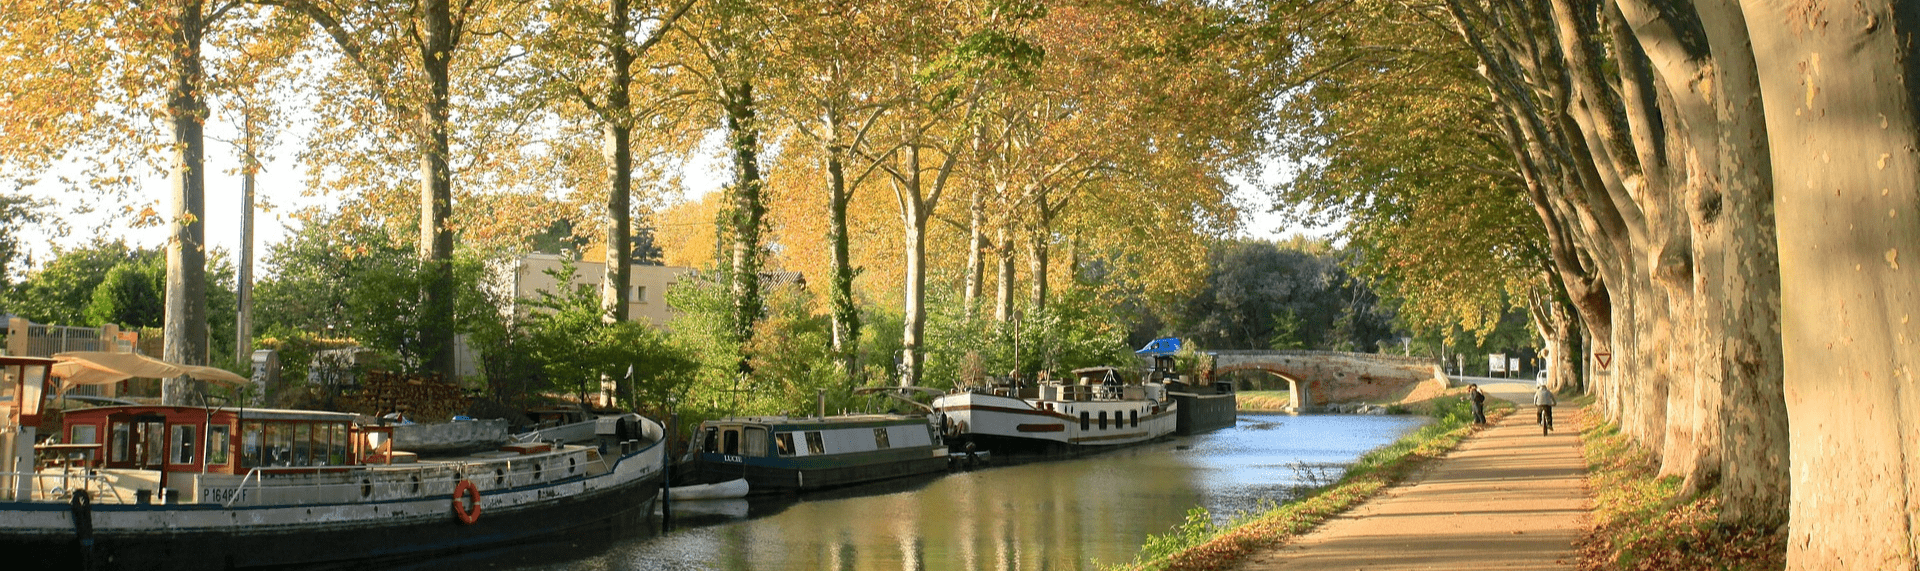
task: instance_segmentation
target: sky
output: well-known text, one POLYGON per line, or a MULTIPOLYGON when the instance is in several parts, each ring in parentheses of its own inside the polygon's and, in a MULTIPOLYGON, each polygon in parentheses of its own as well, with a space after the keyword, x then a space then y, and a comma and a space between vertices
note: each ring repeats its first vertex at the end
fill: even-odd
MULTIPOLYGON (((52 258, 55 245, 66 248, 85 246, 97 232, 108 238, 119 237, 136 247, 159 247, 168 239, 163 227, 135 228, 123 217, 112 217, 107 213, 137 211, 149 206, 161 213, 171 209, 167 173, 148 170, 143 174, 139 191, 127 203, 101 204, 102 197, 59 190, 47 185, 27 188, 27 194, 56 200, 55 212, 61 215, 64 229, 39 228, 28 231, 39 238, 28 242, 26 250, 36 266, 52 258), (71 215, 81 204, 92 204, 98 212, 86 215, 71 215)), ((327 197, 305 196, 304 176, 294 157, 292 143, 282 143, 256 180, 256 195, 272 206, 256 212, 254 242, 256 262, 264 259, 268 246, 282 241, 290 233, 291 214, 309 206, 326 204, 327 197)), ((215 248, 235 253, 240 243, 241 182, 234 147, 217 139, 231 138, 224 134, 211 131, 208 142, 208 173, 206 194, 207 240, 215 248)), ((1255 185, 1240 181, 1236 198, 1243 210, 1241 237, 1275 240, 1302 233, 1321 238, 1333 232, 1327 229, 1307 230, 1291 225, 1284 216, 1270 212, 1271 199, 1255 185)), ((716 141, 712 152, 702 153, 685 168, 685 197, 696 197, 719 190, 729 172, 716 141)), ((1269 180, 1286 174, 1285 169, 1275 166, 1263 176, 1269 180)))

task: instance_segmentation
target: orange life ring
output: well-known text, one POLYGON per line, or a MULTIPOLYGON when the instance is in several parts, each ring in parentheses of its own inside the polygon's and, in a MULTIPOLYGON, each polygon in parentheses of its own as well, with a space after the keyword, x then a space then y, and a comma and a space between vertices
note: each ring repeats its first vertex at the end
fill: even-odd
POLYGON ((452 497, 452 507, 455 515, 461 523, 470 525, 476 522, 481 514, 481 495, 476 485, 469 481, 463 479, 455 485, 452 497), (462 502, 463 495, 470 496, 470 500, 462 502))

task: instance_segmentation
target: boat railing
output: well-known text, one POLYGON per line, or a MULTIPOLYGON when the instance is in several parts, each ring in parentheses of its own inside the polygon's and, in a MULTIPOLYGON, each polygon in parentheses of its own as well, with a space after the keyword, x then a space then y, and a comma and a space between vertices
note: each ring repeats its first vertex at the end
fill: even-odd
POLYGON ((520 487, 599 473, 593 467, 606 465, 605 459, 589 451, 585 458, 571 454, 565 454, 489 461, 439 462, 410 465, 357 466, 326 471, 273 468, 254 468, 237 485, 213 498, 205 498, 201 501, 219 500, 223 506, 322 503, 345 503, 374 500, 416 499, 451 494, 456 484, 463 480, 471 481, 483 492, 520 487))
POLYGON ((222 506, 230 508, 236 500, 243 496, 242 492, 249 481, 258 481, 257 477, 260 473, 260 468, 252 468, 234 488, 227 499, 222 502, 222 506))

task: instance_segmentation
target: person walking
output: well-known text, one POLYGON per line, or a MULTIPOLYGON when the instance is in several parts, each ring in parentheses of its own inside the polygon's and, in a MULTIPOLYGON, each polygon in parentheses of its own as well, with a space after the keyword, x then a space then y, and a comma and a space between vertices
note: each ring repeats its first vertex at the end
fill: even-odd
POLYGON ((1533 400, 1536 407, 1537 421, 1543 427, 1543 436, 1552 430, 1553 424, 1552 408, 1557 402, 1555 395, 1544 385, 1537 385, 1533 400))
POLYGON ((1485 424, 1488 422, 1485 414, 1485 394, 1478 388, 1477 384, 1470 384, 1468 388, 1469 397, 1472 404, 1472 410, 1476 424, 1485 424))

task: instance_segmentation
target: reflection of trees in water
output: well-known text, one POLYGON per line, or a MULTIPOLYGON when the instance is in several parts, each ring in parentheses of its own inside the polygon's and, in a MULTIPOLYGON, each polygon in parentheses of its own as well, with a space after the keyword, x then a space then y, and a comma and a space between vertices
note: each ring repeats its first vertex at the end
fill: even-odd
MULTIPOLYGON (((748 519, 679 519, 675 533, 627 553, 615 567, 646 569, 925 569, 930 571, 988 569, 1090 569, 1131 560, 1148 537, 1183 523, 1189 509, 1206 506, 1217 525, 1268 503, 1284 502, 1302 487, 1337 480, 1346 463, 1419 424, 1419 419, 1404 417, 1288 416, 1243 414, 1238 428, 1070 459, 1000 466, 793 497, 750 500, 748 519), (723 521, 718 527, 690 530, 690 526, 723 521)), ((674 508, 679 515, 695 503, 686 501, 674 508)))

